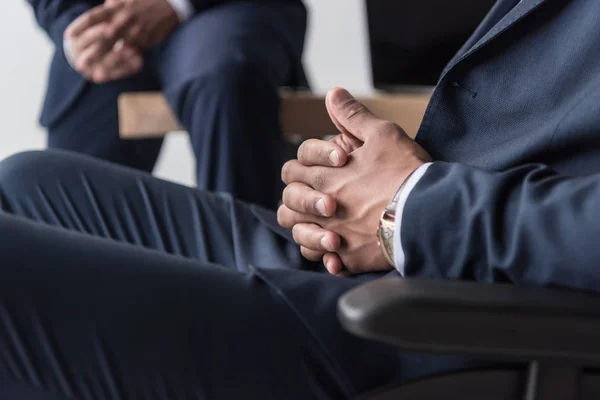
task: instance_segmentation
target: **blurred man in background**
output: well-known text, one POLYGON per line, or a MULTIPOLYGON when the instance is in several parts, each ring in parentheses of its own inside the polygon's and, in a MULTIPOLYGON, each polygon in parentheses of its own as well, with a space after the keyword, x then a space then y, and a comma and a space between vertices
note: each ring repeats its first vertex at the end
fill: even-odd
POLYGON ((281 194, 279 171, 283 161, 282 151, 283 141, 279 125, 279 103, 278 88, 282 86, 302 86, 306 85, 301 60, 306 24, 306 11, 300 0, 250 0, 246 1, 210 0, 91 0, 28 0, 34 9, 37 21, 57 47, 51 66, 47 92, 40 123, 48 129, 48 147, 82 153, 145 171, 153 171, 163 139, 124 141, 118 135, 117 98, 123 92, 162 91, 181 123, 189 133, 196 158, 198 187, 214 191, 226 191, 243 200, 274 208, 281 194))

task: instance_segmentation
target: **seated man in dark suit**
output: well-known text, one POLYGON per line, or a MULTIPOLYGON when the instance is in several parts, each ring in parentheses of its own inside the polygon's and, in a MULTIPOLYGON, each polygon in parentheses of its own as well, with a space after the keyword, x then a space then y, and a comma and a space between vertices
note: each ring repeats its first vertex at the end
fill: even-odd
POLYGON ((339 295, 367 280, 421 277, 564 287, 596 291, 600 289, 598 238, 600 222, 600 65, 596 60, 600 34, 600 1, 501 0, 441 75, 415 142, 406 136, 400 127, 377 118, 341 88, 328 93, 326 105, 341 133, 331 141, 308 140, 281 172, 286 185, 278 215, 255 205, 153 179, 147 175, 74 154, 52 151, 19 154, 0 163, 0 378, 0 397, 15 399, 119 398, 220 399, 346 399, 385 384, 487 362, 450 357, 400 353, 394 347, 359 339, 343 331, 335 315, 339 295))
POLYGON ((34 9, 37 20, 56 45, 41 122, 48 130, 48 146, 89 155, 146 171, 153 170, 163 139, 131 141, 120 140, 118 133, 117 99, 120 93, 139 91, 163 91, 175 114, 189 133, 197 164, 197 184, 200 189, 228 192, 243 200, 275 209, 282 190, 279 173, 283 160, 283 140, 279 125, 279 102, 278 89, 282 86, 306 86, 301 60, 306 24, 306 11, 300 0, 108 0, 104 3, 100 0, 29 0, 34 9))

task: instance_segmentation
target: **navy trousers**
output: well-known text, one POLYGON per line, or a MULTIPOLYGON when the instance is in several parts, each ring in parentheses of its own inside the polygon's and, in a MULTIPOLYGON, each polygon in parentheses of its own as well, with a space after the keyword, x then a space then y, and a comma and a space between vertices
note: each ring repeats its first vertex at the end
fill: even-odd
POLYGON ((0 163, 0 398, 14 400, 127 399, 347 399, 383 385, 450 368, 466 367, 464 361, 455 358, 400 354, 393 347, 357 338, 343 331, 335 315, 338 296, 367 279, 394 279, 378 274, 339 279, 324 272, 324 266, 303 261, 288 232, 276 227, 274 212, 233 200, 231 196, 208 193, 159 180, 150 175, 81 155, 50 151, 18 154, 0 163))
POLYGON ((163 91, 174 112, 189 133, 197 165, 197 185, 202 189, 227 192, 240 199, 275 209, 281 193, 280 169, 283 163, 284 143, 279 125, 279 101, 278 90, 281 86, 306 85, 300 62, 306 23, 305 9, 297 3, 240 1, 229 2, 196 15, 173 32, 166 42, 146 54, 144 70, 133 77, 100 85, 86 84, 77 99, 62 116, 48 124, 48 147, 74 151, 146 171, 152 171, 162 144, 162 139, 123 141, 118 136, 117 98, 122 92, 163 91))

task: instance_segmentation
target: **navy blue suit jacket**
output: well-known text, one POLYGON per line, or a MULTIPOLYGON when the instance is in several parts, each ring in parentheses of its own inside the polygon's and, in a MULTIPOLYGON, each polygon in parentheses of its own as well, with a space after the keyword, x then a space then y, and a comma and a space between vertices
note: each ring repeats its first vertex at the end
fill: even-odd
MULTIPOLYGON (((600 290, 600 119, 600 3, 596 0, 523 0, 485 34, 467 43, 445 69, 433 94, 416 139, 436 160, 411 193, 404 209, 402 225, 402 242, 406 257, 406 276, 442 279, 458 279, 600 290)), ((289 302, 302 308, 302 283, 295 282, 277 271, 263 270, 264 279, 288 297, 289 302)), ((492 19, 506 0, 501 0, 485 19, 492 19)), ((263 219, 275 227, 276 221, 264 212, 263 219)))
MULTIPOLYGON (((65 57, 63 47, 63 34, 68 25, 81 14, 93 7, 104 2, 100 0, 27 0, 33 8, 38 24, 49 36, 54 43, 56 48, 50 67, 47 92, 40 120, 42 125, 49 126, 61 116, 76 99, 78 95, 87 83, 80 74, 70 67, 65 57)), ((236 0, 191 0, 197 13, 223 3, 236 0)), ((275 24, 273 28, 280 30, 279 34, 284 40, 292 33, 285 31, 285 24, 275 24)), ((301 0, 251 0, 263 3, 267 2, 280 3, 284 2, 301 4, 301 0)), ((300 67, 298 67, 298 80, 290 84, 307 85, 300 67)), ((302 40, 289 40, 293 43, 302 43, 302 40)), ((301 48, 296 51, 301 54, 301 48)))
MULTIPOLYGON (((600 252, 597 246, 600 230, 600 2, 593 0, 523 0, 487 33, 477 32, 448 65, 439 80, 416 140, 429 151, 435 161, 411 194, 405 208, 402 229, 402 240, 406 255, 406 275, 412 276, 504 282, 600 290, 600 252)), ((512 0, 501 0, 487 18, 492 19, 503 3, 512 0)))

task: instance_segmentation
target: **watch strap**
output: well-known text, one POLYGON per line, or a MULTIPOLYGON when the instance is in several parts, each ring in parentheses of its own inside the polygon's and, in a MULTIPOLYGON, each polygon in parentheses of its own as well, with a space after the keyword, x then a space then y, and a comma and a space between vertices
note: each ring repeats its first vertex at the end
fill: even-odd
POLYGON ((384 210, 381 217, 378 231, 379 243, 384 256, 390 265, 395 266, 394 255, 394 239, 395 225, 396 209, 403 189, 412 174, 412 173, 408 175, 384 210))

